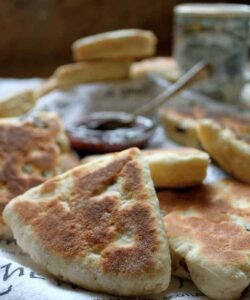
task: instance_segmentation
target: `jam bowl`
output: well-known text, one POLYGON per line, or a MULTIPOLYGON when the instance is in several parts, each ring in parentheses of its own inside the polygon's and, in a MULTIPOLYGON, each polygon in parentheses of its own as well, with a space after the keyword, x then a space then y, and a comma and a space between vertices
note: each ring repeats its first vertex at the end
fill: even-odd
POLYGON ((123 127, 113 128, 91 128, 93 123, 97 123, 104 120, 116 117, 120 119, 131 116, 129 114, 122 112, 116 112, 116 115, 114 116, 114 112, 96 112, 85 117, 79 122, 70 126, 67 131, 73 147, 76 149, 92 152, 110 152, 119 151, 131 147, 144 147, 149 139, 153 134, 156 127, 156 123, 152 119, 141 116, 137 116, 132 124, 127 125, 123 127))
POLYGON ((156 96, 160 94, 169 84, 160 77, 148 75, 137 79, 116 82, 94 83, 80 85, 64 90, 57 90, 39 99, 31 114, 38 111, 51 111, 57 113, 61 118, 62 122, 69 137, 73 148, 82 152, 93 153, 100 153, 118 151, 135 146, 140 147, 144 147, 152 136, 157 126, 157 115, 154 111, 150 117, 138 116, 130 123, 120 127, 113 127, 109 121, 109 126, 98 126, 104 121, 108 119, 115 120, 126 120, 140 107, 152 100, 156 96))

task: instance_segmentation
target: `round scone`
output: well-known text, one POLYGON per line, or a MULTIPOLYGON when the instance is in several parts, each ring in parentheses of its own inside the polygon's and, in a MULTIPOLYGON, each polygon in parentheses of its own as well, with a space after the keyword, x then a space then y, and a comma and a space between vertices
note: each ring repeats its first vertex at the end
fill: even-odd
POLYGON ((160 113, 161 122, 164 129, 167 135, 172 139, 178 143, 188 146, 198 148, 202 148, 200 140, 197 133, 197 129, 200 121, 206 118, 212 119, 227 127, 231 128, 233 131, 237 131, 237 134, 243 135, 250 134, 250 117, 249 113, 244 113, 240 112, 231 107, 226 107, 210 102, 212 103, 207 103, 191 105, 185 104, 179 106, 175 106, 161 109, 159 113, 160 113))
POLYGON ((125 29, 121 30, 117 30, 108 32, 101 33, 94 35, 81 38, 74 42, 72 46, 73 56, 76 61, 101 60, 122 60, 127 59, 134 60, 134 59, 146 57, 154 55, 156 49, 157 39, 153 32, 147 30, 135 29, 125 29))
POLYGON ((213 299, 220 300, 231 300, 240 299, 250 282, 250 186, 231 180, 220 181, 183 190, 168 190, 158 193, 162 212, 165 212, 164 221, 170 247, 173 274, 183 278, 190 278, 199 289, 207 296, 213 299))
POLYGON ((214 120, 207 119, 201 121, 197 129, 199 139, 203 147, 220 166, 227 172, 239 180, 250 184, 250 138, 249 140, 250 135, 249 128, 242 126, 228 126, 222 125, 214 120))
POLYGON ((70 168, 74 167, 78 164, 78 160, 75 156, 71 154, 68 139, 57 116, 51 113, 43 112, 26 118, 6 118, 0 119, 0 237, 11 237, 11 232, 2 219, 2 212, 7 203, 13 198, 23 193, 29 189, 39 184, 52 177, 62 173, 70 168))
POLYGON ((131 296, 155 294, 162 292, 169 286, 171 265, 166 233, 163 224, 157 198, 147 165, 137 148, 133 148, 119 153, 107 160, 90 162, 75 168, 32 189, 11 201, 4 210, 4 219, 11 228, 19 246, 30 255, 32 259, 56 276, 90 290, 106 292, 111 294, 131 296))
POLYGON ((181 73, 175 61, 170 57, 154 57, 150 58, 139 61, 134 62, 131 66, 131 76, 132 78, 136 78, 147 75, 147 74, 151 73, 158 74, 170 81, 176 81, 181 75, 181 73))
POLYGON ((84 62, 75 63, 59 66, 55 71, 53 75, 50 79, 50 82, 52 82, 52 88, 58 87, 62 87, 62 88, 84 83, 111 80, 116 80, 125 79, 129 78, 131 61, 126 60, 121 61, 106 61, 84 62), (57 83, 53 83, 54 80, 57 83))

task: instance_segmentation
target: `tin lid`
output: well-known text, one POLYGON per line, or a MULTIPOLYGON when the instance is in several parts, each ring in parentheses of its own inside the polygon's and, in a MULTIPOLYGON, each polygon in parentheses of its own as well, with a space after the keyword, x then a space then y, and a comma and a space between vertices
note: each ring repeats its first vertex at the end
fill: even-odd
POLYGON ((206 16, 227 17, 246 17, 250 18, 250 5, 239 4, 217 3, 212 3, 214 4, 208 3, 186 3, 188 4, 183 4, 175 6, 174 10, 175 14, 189 15, 196 16, 206 16))

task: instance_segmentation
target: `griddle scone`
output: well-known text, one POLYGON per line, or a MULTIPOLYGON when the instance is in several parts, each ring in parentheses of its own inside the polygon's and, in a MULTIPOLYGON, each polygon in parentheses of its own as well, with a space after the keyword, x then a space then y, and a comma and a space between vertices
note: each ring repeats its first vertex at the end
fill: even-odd
POLYGON ((53 83, 51 88, 54 89, 57 87, 62 88, 79 84, 91 82, 110 80, 116 80, 125 79, 129 77, 130 69, 131 62, 126 60, 122 61, 110 61, 84 62, 74 63, 66 65, 61 66, 56 69, 50 81, 53 83))
POLYGON ((35 104, 36 103, 36 99, 34 95, 34 91, 32 90, 24 90, 20 91, 19 91, 12 95, 3 97, 0 97, 0 118, 14 117, 25 113, 31 109, 35 104))
POLYGON ((158 201, 148 169, 138 149, 132 148, 117 154, 109 160, 91 162, 71 170, 60 176, 51 179, 11 201, 4 211, 4 219, 11 228, 18 243, 23 250, 29 253, 34 260, 55 275, 90 290, 101 291, 119 295, 144 295, 161 292, 167 288, 170 280, 170 259, 166 235, 160 213, 158 201))
POLYGON ((69 166, 76 166, 78 161, 70 153, 69 143, 59 120, 54 114, 48 113, 40 113, 35 116, 24 119, 16 118, 10 118, 0 119, 0 236, 11 236, 10 230, 4 223, 2 219, 2 212, 6 204, 13 198, 25 192, 30 188, 43 182, 49 178, 61 173, 69 166), (67 156, 67 167, 65 162, 67 156))
POLYGON ((250 195, 250 187, 232 180, 228 180, 185 190, 180 192, 171 190, 158 193, 161 209, 166 213, 164 221, 169 241, 174 274, 186 278, 191 278, 194 283, 204 294, 213 299, 223 299, 228 300, 239 299, 250 282, 250 195))
POLYGON ((183 105, 179 107, 170 107, 161 109, 160 112, 161 121, 165 131, 168 136, 178 143, 191 147, 202 148, 199 137, 198 138, 197 130, 200 121, 206 118, 212 119, 216 121, 233 130, 237 130, 238 134, 246 133, 250 134, 250 116, 248 113, 244 113, 235 110, 231 108, 224 107, 223 105, 220 106, 213 103, 203 103, 202 105, 198 104, 191 106, 183 105))
POLYGON ((141 58, 150 56, 154 55, 156 48, 157 39, 153 32, 145 30, 135 29, 127 29, 123 30, 117 30, 98 34, 78 39, 78 40, 74 42, 72 46, 73 56, 76 61, 101 60, 121 60, 128 59, 133 60, 137 58, 141 58))
MULTIPOLYGON (((206 171, 209 163, 209 158, 208 154, 202 151, 196 149, 188 148, 178 148, 174 149, 162 149, 142 150, 142 153, 149 166, 149 167, 154 184, 155 188, 175 188, 186 187, 196 185, 202 183, 206 175, 206 171)), ((104 159, 116 154, 106 154, 104 155, 94 155, 85 157, 82 161, 82 163, 92 161, 98 159, 104 159)))
POLYGON ((170 81, 175 81, 179 78, 181 74, 179 70, 175 61, 170 57, 151 57, 153 58, 149 58, 139 61, 133 62, 131 66, 131 77, 133 78, 137 78, 151 73, 158 74, 170 81))
POLYGON ((204 120, 199 123, 198 132, 198 136, 203 147, 211 156, 223 169, 236 178, 243 182, 250 183, 250 132, 249 127, 239 126, 228 126, 226 127, 217 122, 213 120, 204 120))
POLYGON ((201 148, 199 140, 197 136, 196 128, 198 123, 198 120, 204 116, 200 113, 200 109, 186 108, 173 108, 169 108, 161 109, 159 112, 162 125, 167 135, 173 140, 182 145, 190 147, 201 148))

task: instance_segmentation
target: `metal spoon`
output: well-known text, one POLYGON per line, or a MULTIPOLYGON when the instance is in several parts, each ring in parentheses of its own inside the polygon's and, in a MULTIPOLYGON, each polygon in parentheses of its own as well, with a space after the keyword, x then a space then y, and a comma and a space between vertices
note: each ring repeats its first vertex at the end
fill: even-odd
POLYGON ((162 93, 156 97, 151 101, 147 103, 133 113, 127 114, 127 118, 120 118, 119 113, 115 112, 110 112, 111 117, 107 119, 96 120, 96 121, 89 124, 88 128, 92 129, 101 130, 110 130, 114 129, 127 127, 132 126, 135 121, 136 117, 140 115, 145 115, 157 109, 164 103, 183 90, 193 85, 195 82, 209 78, 211 74, 211 66, 207 62, 201 61, 196 64, 188 71, 179 78, 175 83, 171 85, 162 93))

